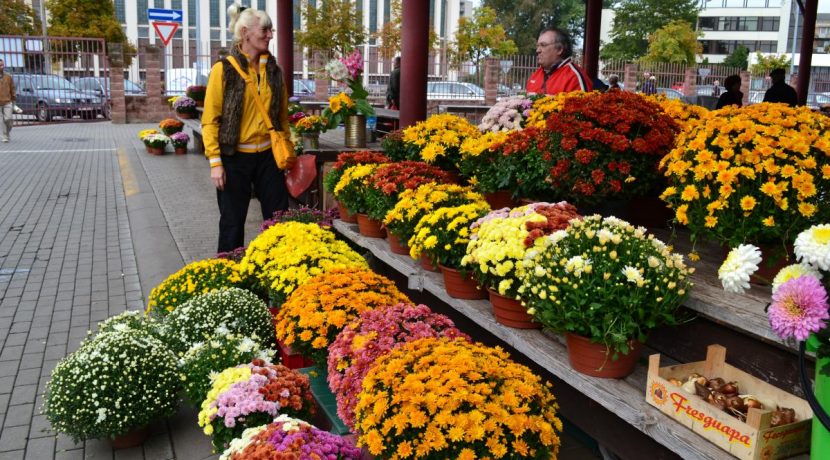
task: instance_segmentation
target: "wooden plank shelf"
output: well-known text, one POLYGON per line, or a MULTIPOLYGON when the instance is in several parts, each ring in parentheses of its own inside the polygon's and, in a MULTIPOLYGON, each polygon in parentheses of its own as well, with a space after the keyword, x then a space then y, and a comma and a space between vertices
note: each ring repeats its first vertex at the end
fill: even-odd
POLYGON ((727 453, 704 439, 679 423, 665 416, 645 401, 646 367, 640 364, 634 374, 621 380, 595 378, 575 372, 570 366, 562 337, 537 330, 522 330, 505 327, 495 321, 489 302, 482 300, 463 300, 451 298, 446 295, 441 274, 425 271, 407 256, 392 254, 385 239, 369 238, 358 234, 356 225, 336 220, 333 226, 342 236, 372 253, 374 257, 405 276, 410 289, 427 291, 525 356, 627 423, 684 459, 706 459, 729 458, 727 453))

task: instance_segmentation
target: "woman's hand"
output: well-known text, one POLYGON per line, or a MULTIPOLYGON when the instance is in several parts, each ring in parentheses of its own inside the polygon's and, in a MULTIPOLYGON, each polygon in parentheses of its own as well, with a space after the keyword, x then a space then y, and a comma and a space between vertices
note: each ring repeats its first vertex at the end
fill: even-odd
POLYGON ((216 167, 211 168, 211 173, 210 175, 215 187, 220 191, 223 191, 225 186, 226 178, 225 172, 223 166, 214 166, 216 167))

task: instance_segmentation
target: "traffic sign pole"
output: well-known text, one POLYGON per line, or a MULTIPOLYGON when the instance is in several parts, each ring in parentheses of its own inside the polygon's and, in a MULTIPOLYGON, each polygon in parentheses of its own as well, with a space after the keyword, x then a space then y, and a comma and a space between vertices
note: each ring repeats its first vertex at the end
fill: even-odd
MULTIPOLYGON (((148 18, 166 49, 179 27, 182 24, 184 15, 182 10, 154 8, 148 8, 148 18)), ((164 85, 166 88, 168 65, 168 54, 163 52, 162 57, 163 68, 165 72, 164 85)))

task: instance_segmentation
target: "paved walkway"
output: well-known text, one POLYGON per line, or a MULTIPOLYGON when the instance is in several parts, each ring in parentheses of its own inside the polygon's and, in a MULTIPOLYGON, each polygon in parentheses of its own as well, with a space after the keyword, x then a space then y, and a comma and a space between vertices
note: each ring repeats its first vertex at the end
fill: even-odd
MULTIPOLYGON (((64 436, 50 432, 47 420, 41 414, 43 388, 57 362, 78 347, 81 339, 103 319, 126 310, 143 310, 148 292, 185 263, 214 255, 218 233, 218 212, 206 162, 200 154, 149 156, 135 134, 154 125, 113 125, 108 122, 53 124, 14 128, 10 144, 0 144, 0 336, 0 460, 13 459, 57 460, 70 459, 213 459, 209 439, 199 431, 194 410, 183 408, 172 418, 153 425, 151 438, 141 447, 113 452, 107 440, 92 440, 76 444, 64 436)), ((560 459, 592 459, 588 452, 567 438, 560 459)), ((246 242, 257 234, 260 219, 258 202, 252 200, 246 230, 246 242)))

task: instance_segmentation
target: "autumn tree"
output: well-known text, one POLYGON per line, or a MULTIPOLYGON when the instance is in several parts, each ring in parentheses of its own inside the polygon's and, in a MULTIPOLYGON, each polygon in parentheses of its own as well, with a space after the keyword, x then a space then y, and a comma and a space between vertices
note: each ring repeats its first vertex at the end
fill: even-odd
POLYGON ((740 68, 738 69, 746 70, 748 66, 748 62, 749 52, 748 48, 742 45, 738 45, 735 50, 724 59, 723 64, 730 67, 740 68))
POLYGON ((696 23, 700 0, 616 0, 613 5, 615 15, 610 33, 611 42, 602 47, 600 54, 603 59, 612 59, 633 60, 643 56, 647 53, 649 44, 648 37, 656 31, 674 21, 684 21, 690 24, 696 23))
POLYGON ((103 39, 108 43, 122 43, 125 56, 125 64, 129 66, 130 58, 136 51, 134 46, 130 44, 120 24, 115 16, 113 1, 87 0, 47 0, 46 6, 49 11, 49 23, 48 32, 50 36, 97 38, 103 39))
POLYGON ((780 68, 787 69, 790 65, 790 58, 786 55, 775 55, 763 56, 760 52, 756 52, 755 62, 750 69, 751 73, 756 74, 769 74, 773 69, 780 68))
POLYGON ((359 45, 365 43, 367 35, 363 26, 362 15, 358 13, 356 3, 350 0, 333 0, 317 1, 315 6, 307 0, 302 0, 299 6, 299 12, 305 24, 304 29, 295 31, 295 41, 300 45, 308 49, 309 57, 316 53, 331 50, 337 54, 345 56, 350 53, 359 45))
POLYGON ((520 54, 535 54, 535 44, 541 30, 550 27, 556 27, 566 31, 573 37, 581 37, 584 30, 585 0, 484 0, 482 4, 493 9, 496 13, 499 23, 503 26, 507 36, 514 42, 520 54))
POLYGON ((4 0, 0 2, 0 35, 40 35, 41 25, 40 19, 34 12, 31 7, 22 0, 4 0))
MULTIPOLYGON (((372 35, 379 41, 378 51, 380 56, 385 59, 391 59, 400 52, 401 48, 402 7, 401 0, 392 0, 390 3, 390 14, 391 20, 385 23, 378 32, 372 35)), ((439 37, 433 28, 430 24, 428 45, 429 49, 434 49, 439 37)))
POLYGON ((450 44, 450 60, 456 66, 469 61, 478 66, 482 59, 489 56, 516 54, 517 50, 515 43, 507 37, 504 29, 500 24, 494 9, 483 6, 476 10, 471 18, 463 17, 459 19, 454 42, 450 44))
POLYGON ((649 45, 647 54, 641 60, 651 62, 662 62, 692 64, 696 63, 696 57, 701 53, 702 47, 698 40, 702 33, 694 31, 689 23, 682 21, 673 21, 649 35, 649 45))

